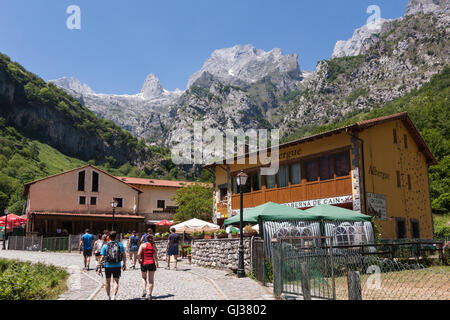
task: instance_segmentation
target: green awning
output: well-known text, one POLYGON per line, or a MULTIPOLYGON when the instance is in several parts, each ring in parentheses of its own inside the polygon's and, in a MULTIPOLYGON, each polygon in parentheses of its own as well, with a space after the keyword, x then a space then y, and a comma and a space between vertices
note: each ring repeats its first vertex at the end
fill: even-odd
MULTIPOLYGON (((262 205, 252 208, 244 209, 243 218, 243 223, 249 223, 254 224, 258 223, 258 218, 265 220, 316 220, 316 217, 310 214, 306 214, 306 212, 286 205, 277 204, 272 202, 269 202, 262 205)), ((224 225, 237 224, 240 222, 240 215, 238 214, 224 221, 224 225)))
MULTIPOLYGON (((371 216, 365 215, 354 211, 331 205, 321 205, 305 210, 301 210, 285 205, 278 204, 271 202, 252 208, 244 209, 243 220, 244 223, 256 224, 260 218, 263 221, 287 221, 291 220, 320 221, 352 221, 356 222, 371 221, 371 216)), ((225 226, 232 224, 239 224, 240 220, 240 215, 238 214, 224 221, 225 226)))
POLYGON ((355 211, 335 206, 329 205, 322 205, 314 207, 303 211, 308 214, 313 215, 325 221, 352 221, 356 222, 371 221, 372 217, 355 211))

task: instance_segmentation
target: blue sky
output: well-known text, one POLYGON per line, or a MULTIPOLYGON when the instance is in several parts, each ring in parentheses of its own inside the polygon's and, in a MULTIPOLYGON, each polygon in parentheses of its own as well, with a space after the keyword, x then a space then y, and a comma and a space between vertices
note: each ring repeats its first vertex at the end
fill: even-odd
POLYGON ((139 92, 147 74, 155 73, 167 90, 185 89, 189 76, 199 69, 214 50, 239 44, 251 44, 266 51, 276 47, 281 48, 284 54, 298 53, 300 66, 304 70, 314 70, 318 60, 330 58, 336 41, 350 39, 355 29, 365 24, 370 14, 365 13, 369 5, 379 5, 382 18, 395 18, 403 16, 408 0, 227 0, 223 1, 211 0, 166 0, 162 1, 144 0, 119 1, 91 0, 1 0, 0 5, 0 52, 5 53, 28 69, 46 80, 67 76, 74 76, 92 87, 95 91, 100 93, 133 94, 139 92), (70 30, 66 27, 67 7, 75 4, 81 8, 81 30, 70 30))

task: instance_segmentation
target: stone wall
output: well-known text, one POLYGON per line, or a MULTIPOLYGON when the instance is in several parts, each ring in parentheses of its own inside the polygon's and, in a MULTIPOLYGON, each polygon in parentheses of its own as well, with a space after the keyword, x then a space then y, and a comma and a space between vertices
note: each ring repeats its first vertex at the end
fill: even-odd
MULTIPOLYGON (((157 240, 159 241, 155 241, 156 247, 158 251, 158 259, 161 263, 161 261, 165 261, 167 257, 166 256, 167 250, 166 252, 167 240, 157 240)), ((173 260, 173 259, 174 258, 170 259, 173 260)), ((181 256, 181 251, 180 254, 181 256)))
MULTIPOLYGON (((220 269, 228 269, 237 270, 238 262, 238 253, 239 239, 218 239, 210 240, 203 239, 199 240, 194 240, 192 244, 191 255, 192 253, 192 263, 199 266, 219 268, 220 269)), ((244 238, 244 261, 245 271, 249 272, 251 267, 250 262, 251 261, 250 250, 251 238, 244 238)))

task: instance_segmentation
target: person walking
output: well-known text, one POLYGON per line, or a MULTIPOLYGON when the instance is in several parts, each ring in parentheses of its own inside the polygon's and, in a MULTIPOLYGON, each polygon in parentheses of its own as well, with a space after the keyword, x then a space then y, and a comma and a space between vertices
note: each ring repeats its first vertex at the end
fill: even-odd
POLYGON ((102 258, 102 265, 104 262, 105 268, 105 276, 106 280, 105 287, 108 298, 108 300, 111 300, 110 292, 111 290, 111 276, 113 277, 115 285, 113 291, 114 295, 114 299, 116 301, 119 287, 119 280, 121 276, 121 270, 126 271, 126 259, 125 248, 121 242, 116 241, 117 234, 114 230, 109 234, 110 242, 104 244, 101 252, 102 258))
POLYGON ((96 265, 96 269, 97 271, 101 263, 101 253, 103 246, 105 243, 104 239, 106 238, 104 235, 100 234, 99 233, 98 238, 94 243, 94 253, 96 265))
POLYGON ((132 265, 131 266, 134 270, 136 263, 138 250, 139 248, 139 243, 140 239, 139 238, 136 234, 136 231, 133 230, 132 234, 129 238, 128 244, 129 258, 132 265))
POLYGON ((154 276, 155 272, 159 266, 158 263, 158 255, 156 245, 154 245, 153 234, 148 234, 146 240, 146 242, 140 245, 137 255, 139 256, 139 261, 141 265, 142 282, 143 288, 142 297, 145 298, 147 294, 146 289, 148 280, 148 287, 149 285, 147 299, 152 301, 152 295, 154 284, 154 276))
POLYGON ((170 256, 174 256, 174 265, 176 271, 177 269, 177 260, 179 252, 179 238, 180 238, 178 234, 176 234, 176 230, 175 228, 171 228, 170 230, 171 234, 169 235, 166 247, 167 255, 167 269, 170 269, 170 256))
POLYGON ((84 265, 84 269, 88 271, 89 271, 90 261, 91 255, 92 257, 92 252, 93 246, 92 248, 93 237, 89 229, 85 229, 85 233, 81 238, 81 240, 79 246, 80 254, 82 250, 83 251, 84 265))
POLYGON ((142 244, 146 242, 146 240, 147 236, 151 234, 152 235, 153 235, 153 231, 152 228, 148 228, 146 233, 143 234, 140 240, 140 244, 142 244))

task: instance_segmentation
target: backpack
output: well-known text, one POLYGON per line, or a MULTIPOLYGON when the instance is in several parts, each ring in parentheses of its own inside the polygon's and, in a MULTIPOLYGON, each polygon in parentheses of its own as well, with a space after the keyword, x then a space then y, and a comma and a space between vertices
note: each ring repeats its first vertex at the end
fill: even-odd
POLYGON ((122 261, 123 257, 119 243, 115 241, 114 241, 107 244, 106 253, 106 259, 105 257, 106 262, 111 263, 117 263, 122 261))

